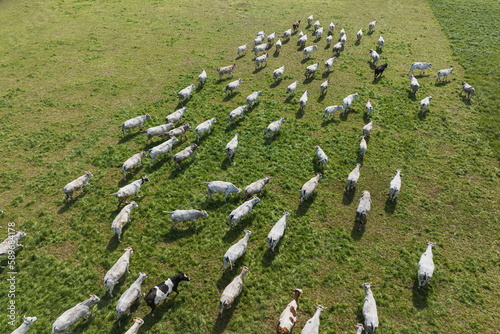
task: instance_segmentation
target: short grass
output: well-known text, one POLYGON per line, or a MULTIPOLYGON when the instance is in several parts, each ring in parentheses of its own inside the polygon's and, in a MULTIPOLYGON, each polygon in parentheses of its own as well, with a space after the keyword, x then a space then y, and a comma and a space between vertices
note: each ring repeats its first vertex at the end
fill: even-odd
MULTIPOLYGON (((142 271, 148 273, 143 292, 182 269, 193 280, 181 283, 179 296, 166 301, 152 318, 143 300, 132 315, 146 319, 140 333, 271 333, 284 306, 292 299, 292 287, 303 288, 297 327, 302 327, 319 302, 328 307, 322 316, 322 333, 350 333, 362 318, 363 282, 372 282, 379 309, 381 333, 494 332, 500 309, 495 285, 499 273, 498 222, 498 162, 490 145, 491 133, 484 129, 487 101, 495 96, 495 86, 487 86, 475 78, 496 62, 494 56, 466 69, 454 42, 448 40, 430 6, 426 1, 370 1, 365 3, 310 1, 237 2, 195 1, 180 4, 167 1, 26 1, 21 3, 9 0, 0 2, 1 35, 0 96, 1 209, 7 212, 0 217, 3 227, 11 220, 28 234, 17 256, 16 312, 40 318, 32 327, 33 333, 47 333, 56 317, 94 292, 102 298, 89 322, 81 322, 71 330, 88 333, 123 333, 132 320, 125 317, 120 329, 113 320, 116 300, 105 296, 101 278, 128 245, 134 247, 130 272, 115 290, 119 296, 142 271), (126 119, 149 112, 153 117, 148 126, 161 124, 166 115, 179 107, 176 92, 195 81, 202 68, 206 68, 210 79, 187 104, 186 121, 193 126, 214 116, 218 121, 211 134, 202 140, 195 159, 186 162, 178 172, 167 157, 153 167, 146 158, 142 169, 122 182, 120 166, 130 155, 159 143, 145 144, 144 134, 137 132, 122 137, 119 125, 126 119), (304 19, 312 13, 326 26, 331 21, 348 32, 348 43, 329 76, 321 70, 313 80, 304 82, 304 67, 332 56, 323 36, 312 58, 303 62, 295 34, 278 55, 271 49, 267 66, 255 71, 251 52, 236 60, 236 46, 251 42, 259 29, 280 34, 299 18, 303 20, 300 30, 312 34, 304 19), (226 224, 228 213, 242 202, 241 197, 207 199, 201 182, 221 179, 242 187, 266 175, 272 178, 253 214, 230 230, 226 224), (237 273, 222 272, 222 256, 227 248, 242 236, 243 228, 253 231, 245 257, 237 262, 251 268, 236 309, 217 319, 219 294, 237 273), (117 212, 115 198, 105 196, 142 175, 150 177, 119 245, 109 227, 117 212), (436 271, 430 287, 416 291, 416 265, 428 239, 435 242, 436 271), (299 187, 320 170, 314 162, 314 146, 320 144, 330 159, 315 195, 299 206, 299 187), (194 225, 182 223, 175 230, 162 210, 203 208, 211 215, 194 225), (286 233, 275 255, 266 251, 265 236, 285 209, 291 213, 286 233), (372 100, 375 125, 364 160, 357 156, 366 99, 372 100), (227 125, 227 114, 255 90, 263 91, 260 104, 235 125, 227 125), (348 116, 322 120, 322 110, 355 91, 361 96, 348 116), (388 42, 380 56, 390 64, 383 78, 374 82, 368 50, 375 47, 379 33, 388 42), (61 188, 86 170, 93 172, 90 186, 75 201, 65 202, 61 188), (358 199, 363 189, 371 191, 373 202, 366 229, 359 234, 353 220, 358 199), (418 78, 422 86, 416 98, 411 97, 406 73, 412 61, 431 61, 434 68, 418 78), (403 169, 403 188, 396 205, 387 202, 388 186, 396 168, 403 169), (344 195, 345 178, 357 162, 362 162, 361 178, 355 195, 344 195), (469 103, 460 97, 460 82, 471 77, 480 94, 469 103), (223 148, 236 132, 240 134, 240 145, 232 165, 227 162, 223 148), (264 139, 266 125, 282 116, 288 120, 273 140, 264 139), (230 99, 223 95, 224 84, 241 77, 243 81, 239 93, 230 99), (354 33, 374 19, 379 22, 373 35, 366 34, 357 46, 354 33), (218 80, 215 68, 237 62, 233 79, 218 80), (435 84, 435 71, 452 66, 456 69, 447 84, 435 84), (426 116, 418 117, 418 100, 431 94, 434 98, 426 116), (306 88, 311 94, 304 114, 299 114, 297 100, 306 88), (299 91, 293 99, 284 96, 286 85, 299 79, 299 91), (272 70, 286 64, 285 78, 276 85, 271 78, 272 70), (324 98, 319 96, 319 84, 330 77, 330 89, 324 98)), ((178 151, 197 139, 193 132, 173 150, 178 151)), ((10 328, 5 317, 0 317, 0 328, 10 328)), ((441 23, 445 31, 458 22, 441 23)), ((483 13, 494 19, 494 10, 483 13)), ((3 279, 0 291, 8 291, 3 279)), ((457 38, 468 32, 457 30, 457 38)), ((482 52, 493 50, 481 45, 482 52)))
POLYGON ((495 65, 499 58, 500 47, 497 41, 499 37, 500 23, 496 18, 500 16, 500 6, 493 0, 477 2, 470 6, 470 2, 462 0, 458 1, 438 0, 429 2, 440 24, 448 38, 453 49, 455 57, 466 70, 466 75, 464 79, 478 88, 475 100, 479 102, 477 108, 481 115, 480 127, 486 132, 491 140, 495 156, 500 158, 500 121, 498 113, 500 103, 497 97, 499 92, 498 84, 496 78, 500 77, 500 67, 495 65), (465 27, 472 33, 467 33, 463 28, 465 27))

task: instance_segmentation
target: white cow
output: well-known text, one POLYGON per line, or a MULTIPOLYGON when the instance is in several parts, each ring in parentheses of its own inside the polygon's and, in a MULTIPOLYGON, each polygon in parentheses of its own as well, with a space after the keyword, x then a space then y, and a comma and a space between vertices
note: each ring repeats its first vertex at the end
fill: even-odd
POLYGON ((86 318, 91 316, 90 306, 100 301, 100 298, 95 295, 90 295, 88 299, 78 304, 64 312, 64 313, 55 320, 52 326, 52 333, 58 333, 62 332, 66 333, 66 329, 75 323, 81 318, 86 318))
POLYGON ((285 229, 286 229, 286 222, 287 218, 291 215, 289 213, 285 211, 282 216, 275 224, 269 233, 267 237, 267 241, 269 250, 273 252, 280 239, 283 237, 285 229))

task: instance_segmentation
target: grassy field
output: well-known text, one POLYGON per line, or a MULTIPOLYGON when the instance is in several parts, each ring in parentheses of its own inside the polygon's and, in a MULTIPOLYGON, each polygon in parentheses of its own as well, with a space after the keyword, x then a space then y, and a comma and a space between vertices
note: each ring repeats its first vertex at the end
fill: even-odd
POLYGON ((497 111, 500 107, 500 102, 497 97, 499 91, 496 78, 500 77, 500 67, 493 65, 499 60, 500 44, 495 42, 499 38, 500 21, 495 19, 487 19, 490 17, 494 18, 500 16, 500 7, 497 2, 492 0, 476 2, 470 7, 470 2, 462 0, 457 1, 441 0, 429 1, 429 3, 449 40, 454 52, 455 57, 466 70, 465 79, 479 88, 476 99, 479 102, 477 108, 481 115, 480 126, 487 134, 491 141, 495 156, 500 159, 500 118, 497 111), (468 34, 463 32, 463 25, 475 33, 468 34), (477 19, 482 17, 486 19, 477 19))
MULTIPOLYGON (((77 333, 124 333, 135 316, 146 320, 139 333, 272 333, 281 312, 293 296, 292 287, 304 289, 299 305, 297 333, 320 303, 327 307, 321 318, 321 333, 353 333, 356 322, 362 322, 363 282, 371 282, 378 307, 381 333, 498 332, 499 296, 495 286, 498 279, 500 260, 498 224, 499 168, 494 144, 498 117, 494 115, 498 84, 484 75, 497 60, 493 34, 477 45, 470 43, 467 47, 483 55, 469 67, 458 41, 469 33, 456 22, 471 13, 461 10, 437 20, 432 11, 450 7, 450 2, 372 0, 366 3, 310 1, 237 2, 191 1, 183 4, 158 0, 139 3, 127 0, 97 1, 54 0, 17 2, 10 0, 0 2, 0 126, 0 209, 5 210, 0 221, 5 237, 8 221, 27 233, 16 259, 16 298, 8 299, 7 268, 0 272, 0 301, 4 315, 9 301, 15 300, 18 327, 22 315, 39 317, 30 331, 49 334, 52 322, 63 312, 93 293, 101 297, 90 320, 70 328, 77 333), (120 125, 129 118, 151 113, 147 127, 162 124, 165 116, 178 108, 177 92, 195 81, 202 68, 207 69, 209 80, 189 101, 185 120, 193 127, 212 116, 218 119, 211 134, 201 141, 195 157, 177 171, 168 156, 154 166, 145 158, 142 169, 123 182, 120 167, 129 156, 160 143, 159 138, 146 146, 144 133, 121 134, 120 125), (179 295, 164 302, 152 318, 144 301, 117 327, 114 310, 117 300, 142 271, 148 273, 143 292, 182 270, 192 279, 179 285, 179 295), (301 30, 309 34, 308 45, 319 45, 312 58, 303 62, 295 34, 278 55, 271 48, 267 66, 255 71, 252 52, 236 60, 236 46, 252 42, 258 30, 280 34, 301 18, 301 30), (221 195, 207 200, 202 182, 222 179, 243 187, 267 175, 272 179, 252 213, 232 230, 226 225, 228 214, 244 201, 238 195, 223 203, 221 195), (222 256, 229 246, 242 237, 244 228, 252 231, 246 255, 236 263, 250 267, 237 308, 217 318, 220 293, 239 271, 222 272, 222 256), (118 211, 116 198, 105 196, 145 174, 152 181, 144 186, 120 244, 109 228, 118 211), (347 45, 330 75, 324 73, 322 63, 333 54, 323 38, 315 43, 304 20, 312 13, 326 28, 330 20, 348 33, 347 45), (134 248, 130 270, 115 290, 115 299, 105 295, 102 278, 128 245, 134 248), (433 241, 436 271, 429 288, 415 289, 417 264, 428 240, 433 241), (299 190, 320 168, 314 163, 315 145, 320 145, 330 157, 315 195, 299 206, 299 190), (210 215, 194 224, 180 223, 176 230, 162 210, 205 209, 210 215), (263 91, 259 105, 234 126, 227 123, 228 112, 243 104, 246 96, 257 90, 263 91), (266 235, 285 210, 291 213, 285 235, 274 254, 267 251, 266 235), (323 121, 322 110, 356 91, 360 97, 346 116, 323 121), (361 190, 370 190, 373 202, 366 227, 360 234, 353 220, 361 190), (81 196, 67 203, 61 190, 66 184, 88 170, 95 174, 81 196), (374 82, 369 50, 375 48, 379 33, 387 40, 380 60, 389 64, 383 78, 374 82), (434 67, 418 78, 422 87, 415 98, 410 95, 407 71, 413 61, 430 61, 434 67), (389 183, 397 168, 404 170, 402 191, 395 205, 387 201, 389 183), (364 160, 357 155, 361 128, 370 120, 376 121, 364 160), (355 194, 344 194, 345 179, 357 162, 362 162, 361 177, 355 194), (229 165, 223 148, 236 132, 241 136, 234 162, 229 165), (281 117, 287 118, 279 134, 271 140, 264 139, 265 126, 281 117), (468 80, 479 92, 470 102, 460 97, 461 81, 468 80), (237 63, 233 79, 218 80, 216 67, 237 63), (223 95, 226 83, 242 78, 239 93, 229 99, 223 95), (455 70, 447 83, 435 83, 435 71, 453 66, 455 70), (418 116, 418 101, 429 94, 434 98, 426 116, 418 116), (321 68, 313 80, 304 81, 305 66, 319 61, 321 68), (311 93, 304 115, 298 111, 298 98, 307 89, 311 93), (298 93, 293 99, 285 96, 286 85, 298 79, 298 93), (285 78, 277 84, 272 80, 272 71, 285 64, 285 78), (319 97, 319 85, 327 78, 332 79, 326 97, 319 97), (366 100, 370 98, 375 109, 369 119, 363 116, 366 100), (374 35, 366 33, 369 21, 378 20, 374 35), (361 28, 366 32, 361 42, 355 44, 355 32, 361 28)), ((493 22, 498 5, 493 10, 473 12, 485 22, 493 22)), ((176 153, 197 139, 193 131, 173 149, 176 153)), ((12 332, 8 317, 0 316, 1 333, 12 332)))

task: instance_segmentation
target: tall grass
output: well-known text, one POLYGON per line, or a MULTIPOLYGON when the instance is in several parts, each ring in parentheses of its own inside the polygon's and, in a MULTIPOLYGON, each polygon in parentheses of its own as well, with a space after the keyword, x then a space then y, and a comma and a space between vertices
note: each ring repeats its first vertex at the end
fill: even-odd
MULTIPOLYGON (((0 74, 1 169, 0 208, 7 212, 0 217, 3 226, 12 220, 28 234, 17 254, 16 304, 18 315, 38 316, 32 332, 48 333, 52 322, 64 311, 94 293, 102 298, 91 319, 72 328, 77 333, 123 333, 113 319, 117 299, 105 295, 101 278, 128 245, 134 248, 130 271, 115 289, 119 297, 142 270, 150 276, 144 283, 144 291, 182 270, 192 279, 179 285, 180 294, 161 305, 153 318, 144 302, 133 308, 133 316, 144 317, 143 333, 272 333, 282 310, 293 296, 292 287, 303 288, 297 327, 302 327, 319 302, 329 308, 322 315, 322 332, 351 333, 355 323, 362 321, 363 281, 372 282, 384 333, 440 333, 447 330, 474 333, 495 328, 499 297, 494 286, 498 273, 498 166, 481 125, 483 98, 468 103, 459 97, 460 83, 469 73, 458 62, 427 1, 390 3, 378 0, 365 3, 309 1, 238 2, 196 1, 179 4, 158 0, 139 3, 126 0, 107 1, 0 2, 0 40, 2 44, 0 74), (121 134, 120 124, 127 119, 150 112, 152 119, 146 126, 161 125, 166 115, 178 108, 177 91, 194 82, 203 67, 210 75, 205 87, 195 91, 184 120, 194 126, 211 117, 218 118, 211 134, 203 138, 195 155, 177 170, 168 156, 153 166, 146 160, 138 173, 123 180, 119 166, 131 155, 160 143, 159 138, 146 146, 144 133, 121 134), (305 27, 305 18, 312 13, 326 26, 331 21, 348 32, 348 43, 329 76, 320 71, 313 80, 304 82, 304 67, 332 56, 323 36, 312 58, 303 62, 295 34, 278 55, 271 49, 267 66, 255 71, 252 52, 236 60, 236 46, 251 42, 258 30, 280 34, 299 18, 303 21, 300 28, 311 35, 313 29, 305 27), (243 187, 267 175, 272 178, 255 209, 232 230, 226 225, 228 214, 242 202, 242 196, 206 198, 203 181, 226 180, 243 187), (251 268, 236 308, 217 318, 219 294, 238 272, 222 272, 222 256, 227 248, 242 236, 244 228, 252 231, 246 255, 236 263, 251 268), (152 182, 145 184, 119 245, 109 226, 118 212, 116 199, 107 195, 145 174, 152 182), (422 86, 415 99, 409 93, 408 67, 412 61, 432 61, 434 69, 456 67, 449 83, 435 85, 434 70, 418 78, 422 86), (416 265, 428 239, 435 243, 436 272, 429 288, 415 290, 416 265), (209 217, 173 228, 164 210, 193 208, 207 210, 209 217), (291 213, 285 235, 274 254, 266 250, 266 235, 285 209, 291 213), (356 91, 361 96, 347 116, 323 121, 322 110, 356 91), (375 46, 379 33, 386 39, 381 61, 390 63, 383 78, 374 82, 368 50, 375 46), (358 198, 364 189, 371 191, 373 203, 366 228, 360 234, 353 220, 358 198), (255 90, 263 91, 259 105, 234 125, 227 124, 227 115, 255 90), (365 101, 370 98, 375 108, 370 118, 376 122, 363 160, 357 153, 362 126, 368 121, 363 115, 365 101), (89 169, 95 176, 74 201, 64 201, 63 186, 89 169), (299 191, 302 184, 320 170, 324 175, 314 196, 299 206, 299 191), (388 185, 397 167, 403 170, 403 188, 396 204, 388 202, 388 185), (344 195, 345 178, 357 162, 363 163, 357 192, 344 195), (265 126, 281 117, 287 118, 280 133, 271 140, 264 137, 265 126), (379 22, 373 35, 366 35, 358 46, 353 39, 356 31, 375 19, 379 22), (223 149, 236 132, 240 134, 238 151, 230 164, 223 149), (322 171, 314 161, 314 146, 320 144, 331 161, 322 171), (237 62, 233 79, 218 80, 216 68, 237 62), (225 84, 240 77, 244 80, 235 97, 224 97, 225 84), (418 100, 431 94, 434 98, 426 116, 418 118, 418 100), (298 113, 298 98, 306 88, 311 94, 304 114, 298 113), (277 85, 271 78, 272 70, 286 64, 285 78, 277 85), (300 80, 297 96, 286 98, 285 87, 294 80, 300 80), (330 77, 330 89, 324 98, 319 96, 319 84, 330 77)), ((193 131, 173 149, 175 153, 196 140, 193 131)), ((10 328, 5 317, 0 317, 0 328, 10 328)), ((0 291, 7 291, 6 281, 1 280, 0 291)), ((131 317, 121 320, 128 328, 131 317)))

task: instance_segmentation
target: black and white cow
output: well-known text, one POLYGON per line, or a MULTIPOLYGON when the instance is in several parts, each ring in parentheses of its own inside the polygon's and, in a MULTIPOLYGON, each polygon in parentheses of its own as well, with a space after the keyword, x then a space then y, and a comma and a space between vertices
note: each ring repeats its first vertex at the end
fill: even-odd
POLYGON ((181 281, 190 281, 190 279, 184 272, 179 272, 179 274, 173 277, 167 279, 166 281, 162 282, 151 289, 150 290, 144 299, 145 299, 146 303, 151 307, 151 313, 154 317, 154 312, 156 305, 167 298, 172 292, 176 292, 178 295, 177 287, 181 281))

